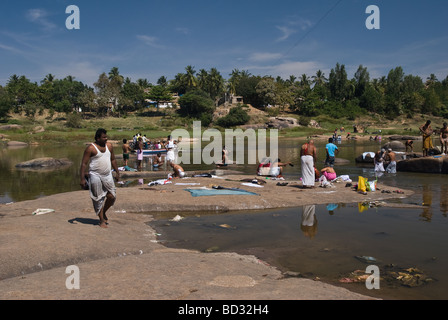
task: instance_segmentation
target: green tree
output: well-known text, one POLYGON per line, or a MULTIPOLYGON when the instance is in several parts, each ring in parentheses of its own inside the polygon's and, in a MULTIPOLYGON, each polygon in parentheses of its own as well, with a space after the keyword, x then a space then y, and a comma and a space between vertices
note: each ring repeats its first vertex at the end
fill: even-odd
POLYGON ((312 83, 317 87, 325 85, 325 84, 328 80, 325 76, 325 74, 319 69, 316 73, 316 75, 314 76, 312 76, 312 83))
POLYGON ((166 77, 165 76, 161 76, 161 78, 160 76, 157 82, 157 85, 159 85, 163 87, 167 87, 168 86, 168 82, 166 77))
POLYGON ((276 105, 277 101, 277 87, 275 82, 273 78, 271 77, 264 77, 257 83, 256 87, 256 91, 259 96, 260 102, 261 100, 264 106, 269 105, 276 105))
POLYGON ((328 84, 330 92, 330 96, 332 100, 339 101, 343 101, 347 99, 349 95, 349 82, 347 78, 347 74, 345 69, 345 65, 341 65, 337 63, 335 68, 331 70, 328 84))
POLYGON ((161 85, 159 85, 151 88, 151 89, 146 96, 146 98, 157 102, 157 106, 160 102, 171 102, 173 99, 172 93, 165 87, 161 85))
POLYGON ((403 113, 402 98, 402 84, 404 77, 404 73, 402 67, 397 67, 394 69, 390 70, 386 80, 385 101, 385 112, 387 117, 393 118, 403 113))
POLYGON ((0 120, 5 120, 8 118, 9 114, 9 112, 13 103, 11 98, 6 89, 0 86, 0 120))
POLYGON ((370 76, 368 70, 367 72, 367 68, 360 65, 357 70, 354 76, 355 82, 355 87, 354 96, 359 98, 359 97, 363 96, 364 93, 370 81, 370 76))
POLYGON ((122 106, 124 112, 138 110, 144 106, 145 95, 144 88, 146 84, 142 81, 140 81, 140 84, 132 82, 130 78, 127 77, 124 82, 121 93, 121 102, 122 106))
POLYGON ((197 85, 197 80, 195 75, 196 71, 195 71, 193 66, 189 65, 185 68, 186 73, 185 76, 186 85, 187 85, 189 89, 192 89, 196 87, 197 85))
POLYGON ((32 82, 24 76, 14 75, 10 77, 8 82, 5 88, 9 95, 12 100, 12 105, 15 112, 20 112, 25 105, 33 105, 37 103, 38 99, 38 85, 32 82))
POLYGON ((188 92, 181 97, 180 97, 178 102, 180 107, 178 111, 180 115, 200 119, 207 120, 208 123, 203 123, 203 125, 208 125, 211 121, 211 116, 215 109, 213 100, 208 96, 208 94, 200 90, 196 90, 188 92))

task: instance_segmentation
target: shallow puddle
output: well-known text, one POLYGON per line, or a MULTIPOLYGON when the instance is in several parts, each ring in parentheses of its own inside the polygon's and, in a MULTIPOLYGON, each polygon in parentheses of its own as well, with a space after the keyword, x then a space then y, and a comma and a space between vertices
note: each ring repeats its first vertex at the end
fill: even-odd
POLYGON ((150 224, 160 234, 159 241, 168 247, 185 248, 208 252, 230 251, 245 254, 252 254, 285 272, 338 285, 368 295, 386 299, 448 299, 448 279, 446 272, 448 265, 448 254, 446 250, 448 220, 443 216, 433 217, 431 224, 421 218, 422 209, 402 209, 382 207, 367 207, 360 204, 333 204, 309 206, 297 208, 251 212, 235 212, 230 214, 180 213, 156 217, 150 224), (341 282, 360 270, 366 275, 365 269, 370 265, 377 265, 380 271, 380 289, 367 290, 365 281, 350 283, 341 282), (414 287, 395 278, 385 272, 392 270, 415 268, 429 278, 427 282, 413 282, 414 287), (357 256, 372 257, 370 261, 362 262, 357 256), (183 217, 178 221, 170 221, 176 215, 183 217))

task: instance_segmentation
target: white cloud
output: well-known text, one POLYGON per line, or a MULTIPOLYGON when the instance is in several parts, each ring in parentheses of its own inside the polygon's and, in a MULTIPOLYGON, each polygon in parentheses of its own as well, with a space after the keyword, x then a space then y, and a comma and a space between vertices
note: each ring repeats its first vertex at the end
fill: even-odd
POLYGON ((30 21, 34 23, 36 23, 42 27, 46 30, 51 30, 56 28, 56 25, 48 20, 47 18, 49 14, 48 13, 48 12, 42 9, 29 9, 26 14, 26 18, 30 21))
POLYGON ((265 75, 269 75, 275 77, 279 76, 285 79, 292 75, 299 77, 303 74, 310 76, 315 75, 318 70, 322 70, 327 76, 329 71, 328 72, 327 68, 320 63, 315 61, 287 61, 282 63, 273 65, 256 65, 248 66, 241 68, 244 70, 249 70, 253 74, 265 75))
POLYGON ((277 25, 276 28, 281 31, 282 35, 276 40, 278 41, 282 41, 286 40, 292 35, 296 33, 301 30, 301 31, 305 31, 310 28, 313 24, 310 20, 295 16, 291 17, 289 17, 286 21, 286 22, 281 25, 277 25))
POLYGON ((143 42, 145 44, 154 48, 163 48, 164 46, 158 43, 158 38, 152 36, 142 35, 137 35, 137 38, 143 42))
POLYGON ((174 29, 176 30, 175 31, 184 35, 188 35, 190 34, 190 30, 188 28, 184 27, 178 27, 174 29))
POLYGON ((287 26, 276 26, 276 28, 282 32, 282 36, 277 39, 277 41, 283 41, 289 38, 292 34, 296 33, 296 30, 291 28, 287 26))
POLYGON ((272 60, 278 59, 282 57, 282 54, 278 53, 270 53, 264 52, 266 53, 260 52, 256 53, 253 53, 249 58, 250 61, 258 62, 262 62, 272 60))

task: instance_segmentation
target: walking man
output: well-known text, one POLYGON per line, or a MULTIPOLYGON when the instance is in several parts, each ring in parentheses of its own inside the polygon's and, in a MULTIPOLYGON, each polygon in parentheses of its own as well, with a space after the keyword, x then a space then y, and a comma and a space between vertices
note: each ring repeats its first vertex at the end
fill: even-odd
POLYGON ((85 189, 88 185, 95 212, 99 216, 100 227, 107 228, 108 220, 106 213, 109 208, 115 203, 116 197, 116 189, 111 169, 115 169, 117 181, 120 177, 113 149, 112 144, 107 142, 108 138, 106 129, 98 129, 95 135, 95 142, 91 144, 85 149, 80 170, 81 179, 80 183, 81 187, 85 189), (86 169, 90 160, 89 172, 87 176, 86 169))

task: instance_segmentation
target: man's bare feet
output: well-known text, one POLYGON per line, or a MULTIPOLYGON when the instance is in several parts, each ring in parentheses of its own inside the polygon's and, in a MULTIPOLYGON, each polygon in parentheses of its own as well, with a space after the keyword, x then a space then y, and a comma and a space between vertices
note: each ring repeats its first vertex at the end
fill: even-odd
POLYGON ((100 221, 99 227, 100 226, 102 228, 108 228, 107 223, 106 221, 100 221))

